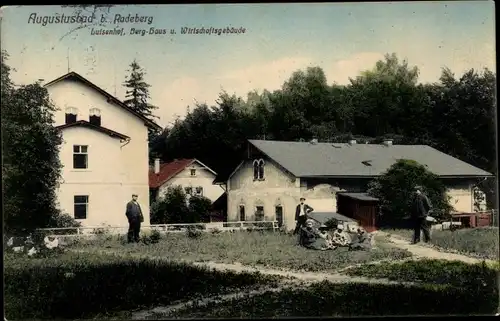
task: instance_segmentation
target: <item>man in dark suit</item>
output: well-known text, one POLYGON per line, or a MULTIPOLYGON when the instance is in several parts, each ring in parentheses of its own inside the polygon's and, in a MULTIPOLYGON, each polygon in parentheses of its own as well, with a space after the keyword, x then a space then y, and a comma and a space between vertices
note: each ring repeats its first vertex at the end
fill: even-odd
POLYGON ((424 237, 424 242, 430 242, 430 230, 429 225, 426 220, 427 215, 432 208, 432 206, 427 196, 421 192, 421 186, 415 186, 415 192, 413 201, 412 206, 411 215, 414 226, 413 244, 420 242, 420 237, 421 231, 423 231, 424 237))
POLYGON ((128 220, 129 224, 129 228, 127 237, 129 243, 135 242, 139 242, 139 236, 141 224, 144 220, 141 208, 137 201, 138 195, 133 193, 132 200, 127 203, 126 210, 126 216, 128 220))
POLYGON ((296 208, 295 218, 296 222, 296 227, 293 234, 297 234, 302 226, 305 226, 305 222, 307 221, 307 214, 308 214, 314 210, 313 208, 308 205, 304 203, 306 198, 302 197, 300 199, 300 204, 297 205, 296 208))

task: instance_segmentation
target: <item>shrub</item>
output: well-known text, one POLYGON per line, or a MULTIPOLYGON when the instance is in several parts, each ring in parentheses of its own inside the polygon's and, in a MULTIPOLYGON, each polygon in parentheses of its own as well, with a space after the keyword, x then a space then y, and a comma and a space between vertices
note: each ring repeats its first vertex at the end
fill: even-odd
POLYGON ((161 234, 160 232, 156 230, 153 230, 149 233, 142 233, 141 236, 141 242, 146 245, 159 243, 158 242, 161 240, 161 234))
POLYGON ((186 235, 190 238, 198 238, 202 236, 203 232, 202 232, 198 229, 196 227, 192 227, 190 226, 186 231, 186 235))
POLYGON ((168 304, 176 300, 208 296, 267 283, 276 284, 276 278, 263 276, 259 274, 219 272, 184 264, 156 260, 134 259, 98 254, 87 254, 67 253, 55 259, 40 259, 34 260, 7 255, 5 259, 5 311, 7 319, 76 319, 91 318, 98 314, 108 314, 115 311, 136 309, 145 306, 168 304))
POLYGON ((183 223, 185 223, 185 215, 189 212, 186 200, 186 196, 182 187, 180 186, 173 186, 168 188, 167 192, 164 197, 157 201, 152 204, 151 209, 151 223, 154 224, 183 223))
POLYGON ((101 235, 105 235, 110 234, 110 225, 106 225, 108 226, 98 227, 100 228, 95 228, 92 230, 92 234, 101 235))
POLYGON ((484 291, 497 291, 496 279, 497 275, 497 270, 488 267, 485 263, 477 264, 469 264, 457 261, 427 260, 411 261, 400 263, 374 264, 370 264, 353 268, 346 271, 347 274, 355 276, 362 276, 374 278, 386 278, 396 281, 423 282, 435 284, 450 285, 479 292, 484 291))
POLYGON ((57 213, 50 218, 50 221, 48 227, 59 228, 60 228, 81 227, 81 223, 74 219, 73 217, 66 213, 57 213))
POLYGON ((161 238, 161 233, 159 231, 155 230, 154 229, 151 233, 150 237, 151 243, 153 243, 154 244, 159 242, 161 238))
POLYGON ((211 200, 203 196, 193 196, 189 198, 188 213, 183 221, 186 223, 210 222, 209 212, 211 208, 212 204, 211 200))
POLYGON ((437 175, 427 170, 426 167, 412 160, 398 160, 395 164, 390 167, 387 172, 369 183, 368 193, 380 200, 380 205, 383 216, 380 219, 382 224, 391 224, 402 220, 409 217, 413 198, 414 186, 418 185, 422 186, 424 192, 429 198, 435 210, 433 216, 442 217, 447 216, 452 208, 449 202, 449 198, 445 187, 437 175))

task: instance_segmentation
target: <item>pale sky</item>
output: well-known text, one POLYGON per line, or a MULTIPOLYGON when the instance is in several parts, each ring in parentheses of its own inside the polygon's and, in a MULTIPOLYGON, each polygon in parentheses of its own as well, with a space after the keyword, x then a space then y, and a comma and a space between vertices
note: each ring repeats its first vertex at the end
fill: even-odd
MULTIPOLYGON (((174 119, 175 115, 184 116, 188 105, 194 107, 195 102, 206 102, 212 106, 222 89, 246 98, 247 91, 278 90, 294 71, 311 66, 323 67, 329 83, 347 84, 349 77, 354 77, 361 71, 371 68, 386 53, 395 52, 400 59, 407 59, 410 65, 419 66, 421 83, 438 81, 442 67, 447 66, 458 75, 471 68, 480 69, 485 67, 495 70, 495 29, 493 1, 437 1, 433 2, 280 4, 221 4, 117 6, 110 9, 109 19, 114 19, 115 14, 153 17, 153 23, 107 23, 106 29, 124 28, 125 36, 103 36, 91 35, 91 28, 82 28, 65 35, 80 24, 40 24, 28 23, 30 15, 34 13, 38 16, 71 15, 74 9, 57 6, 11 6, 2 8, 1 36, 2 46, 10 55, 9 65, 16 69, 11 78, 18 84, 26 84, 42 79, 48 82, 68 72, 68 49, 70 70, 80 74, 112 94, 124 100, 125 90, 122 85, 130 63, 135 57, 146 72, 146 81, 151 84, 151 103, 160 107, 156 114, 160 117, 159 124, 164 126, 174 119), (246 28, 245 34, 223 35, 181 35, 181 27, 246 28), (176 29, 176 35, 129 35, 131 27, 136 28, 176 29)), ((100 19, 102 11, 98 11, 96 20, 100 19)))

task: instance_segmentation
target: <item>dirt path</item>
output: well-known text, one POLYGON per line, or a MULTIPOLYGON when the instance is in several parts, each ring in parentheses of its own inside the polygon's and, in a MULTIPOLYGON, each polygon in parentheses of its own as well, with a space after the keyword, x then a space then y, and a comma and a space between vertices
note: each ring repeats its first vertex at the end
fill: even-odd
MULTIPOLYGON (((429 246, 417 244, 411 244, 408 240, 403 237, 387 233, 388 232, 377 231, 376 233, 387 238, 391 244, 400 248, 405 249, 412 253, 415 259, 423 259, 421 258, 455 261, 459 261, 470 264, 481 263, 484 259, 480 259, 456 253, 447 252, 443 250, 441 251, 429 246)), ((493 260, 485 260, 483 261, 489 262, 493 262, 493 260)))
POLYGON ((193 305, 200 306, 204 306, 213 303, 219 303, 235 299, 254 296, 263 294, 267 292, 279 292, 285 289, 286 285, 281 287, 271 288, 265 288, 257 290, 246 291, 242 291, 205 298, 201 300, 197 300, 181 301, 168 306, 161 306, 132 313, 131 318, 133 320, 140 320, 163 319, 168 318, 170 314, 193 305))

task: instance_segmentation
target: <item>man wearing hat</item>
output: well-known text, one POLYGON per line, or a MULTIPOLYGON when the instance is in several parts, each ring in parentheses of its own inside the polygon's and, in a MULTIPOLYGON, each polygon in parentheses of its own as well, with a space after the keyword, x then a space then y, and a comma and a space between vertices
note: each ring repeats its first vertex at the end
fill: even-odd
POLYGON ((432 206, 427 196, 422 193, 422 186, 414 186, 415 193, 412 206, 411 213, 412 220, 414 225, 414 229, 413 244, 420 242, 420 234, 423 230, 424 238, 424 242, 430 242, 430 231, 428 223, 426 221, 427 214, 432 210, 432 206))
POLYGON ((295 218, 296 222, 296 227, 293 234, 297 234, 302 226, 304 226, 307 219, 307 214, 308 214, 314 210, 313 208, 308 205, 304 203, 306 198, 302 197, 300 199, 300 204, 297 205, 296 208, 295 218))
POLYGON ((139 236, 141 224, 144 220, 141 208, 137 201, 138 195, 133 193, 132 200, 127 203, 126 210, 126 216, 128 220, 129 224, 129 228, 127 237, 129 243, 135 242, 139 242, 139 236))

